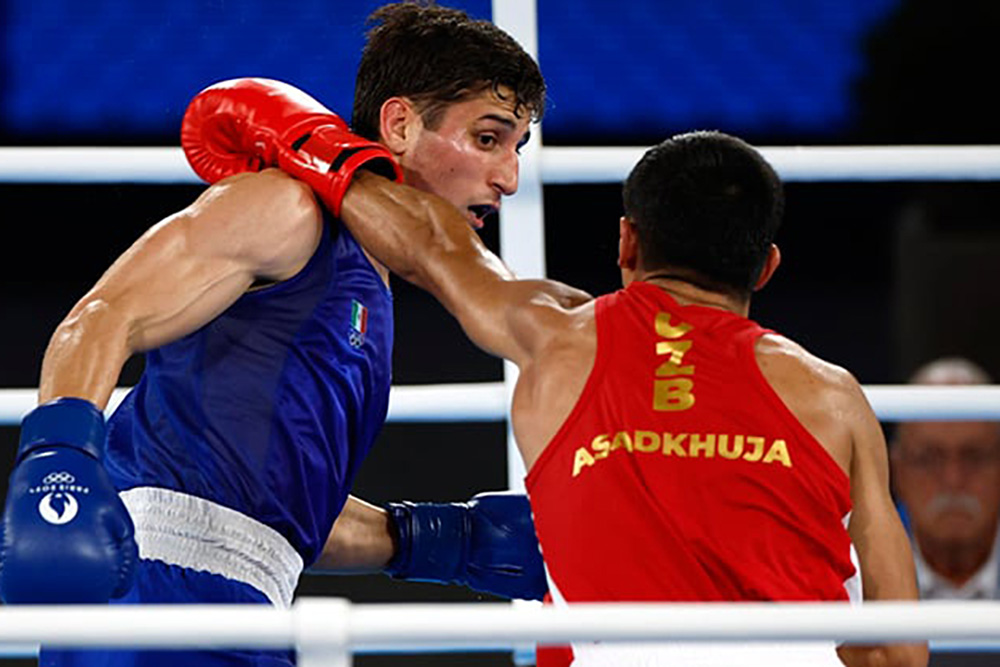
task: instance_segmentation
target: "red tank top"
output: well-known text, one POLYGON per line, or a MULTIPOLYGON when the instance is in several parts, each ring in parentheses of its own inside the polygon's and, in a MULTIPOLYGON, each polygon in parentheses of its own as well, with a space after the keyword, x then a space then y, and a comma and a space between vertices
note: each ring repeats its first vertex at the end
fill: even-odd
POLYGON ((538 534, 556 599, 572 602, 615 601, 697 601, 848 600, 845 583, 855 575, 846 523, 850 509, 849 480, 829 454, 794 417, 760 373, 754 354, 754 343, 766 331, 750 320, 718 309, 680 305, 664 291, 649 283, 635 282, 625 289, 596 300, 597 351, 595 363, 577 405, 526 477, 538 534))

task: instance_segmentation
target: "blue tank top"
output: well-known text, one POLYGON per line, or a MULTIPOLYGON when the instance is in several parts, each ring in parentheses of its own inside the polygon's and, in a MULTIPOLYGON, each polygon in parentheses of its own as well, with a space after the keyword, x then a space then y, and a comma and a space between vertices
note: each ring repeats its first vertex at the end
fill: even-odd
POLYGON ((303 270, 287 281, 246 293, 222 314, 196 332, 147 354, 144 375, 109 420, 107 468, 120 491, 138 486, 161 487, 201 497, 243 513, 275 529, 291 543, 307 566, 316 560, 345 501, 361 463, 378 434, 386 416, 390 386, 393 327, 391 293, 352 236, 338 221, 327 219, 318 249, 303 270))

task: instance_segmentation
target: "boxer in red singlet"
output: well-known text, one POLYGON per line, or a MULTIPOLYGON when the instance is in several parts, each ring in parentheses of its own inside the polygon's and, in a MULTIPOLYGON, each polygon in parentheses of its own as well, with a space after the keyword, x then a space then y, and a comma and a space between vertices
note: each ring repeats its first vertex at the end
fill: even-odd
MULTIPOLYGON (((517 280, 445 203, 367 173, 356 177, 344 200, 343 219, 364 247, 399 275, 430 291, 457 317, 471 339, 488 352, 513 360, 521 370, 511 409, 515 435, 529 473, 526 480, 555 603, 594 601, 807 601, 915 600, 917 595, 911 549, 889 496, 886 447, 881 429, 855 378, 748 318, 751 293, 768 283, 781 258, 773 241, 784 209, 781 180, 758 152, 739 139, 720 133, 700 132, 674 137, 648 151, 626 181, 618 257, 625 289, 597 299, 552 280, 517 280)), ((927 645, 836 646, 832 644, 623 646, 574 644, 574 665, 924 665, 927 645)))

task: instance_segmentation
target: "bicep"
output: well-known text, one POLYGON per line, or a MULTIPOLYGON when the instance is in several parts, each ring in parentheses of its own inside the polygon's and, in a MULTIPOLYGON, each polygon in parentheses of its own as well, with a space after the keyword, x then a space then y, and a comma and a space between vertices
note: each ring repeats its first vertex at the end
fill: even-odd
POLYGON ((92 297, 106 303, 128 323, 129 348, 138 351, 162 345, 199 328, 230 306, 259 277, 280 279, 297 270, 307 261, 319 238, 321 219, 318 208, 311 210, 296 186, 272 175, 252 174, 212 187, 189 207, 154 226, 114 263, 92 290, 92 297))

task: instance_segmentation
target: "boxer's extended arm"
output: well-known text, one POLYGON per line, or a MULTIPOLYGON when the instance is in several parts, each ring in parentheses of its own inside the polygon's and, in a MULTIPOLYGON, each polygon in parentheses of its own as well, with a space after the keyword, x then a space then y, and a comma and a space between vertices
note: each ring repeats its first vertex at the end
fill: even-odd
POLYGON ((93 288, 77 303, 52 336, 42 365, 40 403, 62 396, 81 397, 104 409, 124 364, 131 354, 165 344, 196 330, 227 308, 258 279, 282 280, 293 275, 304 266, 319 243, 322 221, 320 209, 307 186, 274 169, 257 174, 240 174, 210 188, 189 207, 153 226, 106 271, 93 288))
MULTIPOLYGON (((914 562, 910 545, 889 494, 887 448, 881 428, 860 387, 852 379, 850 389, 850 400, 844 416, 852 426, 854 442, 850 474, 851 480, 852 511, 849 530, 860 561, 865 600, 918 600, 914 562)), ((850 667, 922 667, 928 663, 928 648, 926 643, 914 644, 898 644, 870 647, 847 645, 839 649, 840 658, 850 667)))
POLYGON ((342 219, 361 244, 394 273, 432 293, 458 320, 472 341, 487 352, 509 359, 520 365, 530 361, 552 334, 570 325, 569 310, 590 300, 590 295, 553 280, 518 280, 496 255, 489 251, 455 208, 440 198, 368 173, 358 173, 343 200, 342 219))

